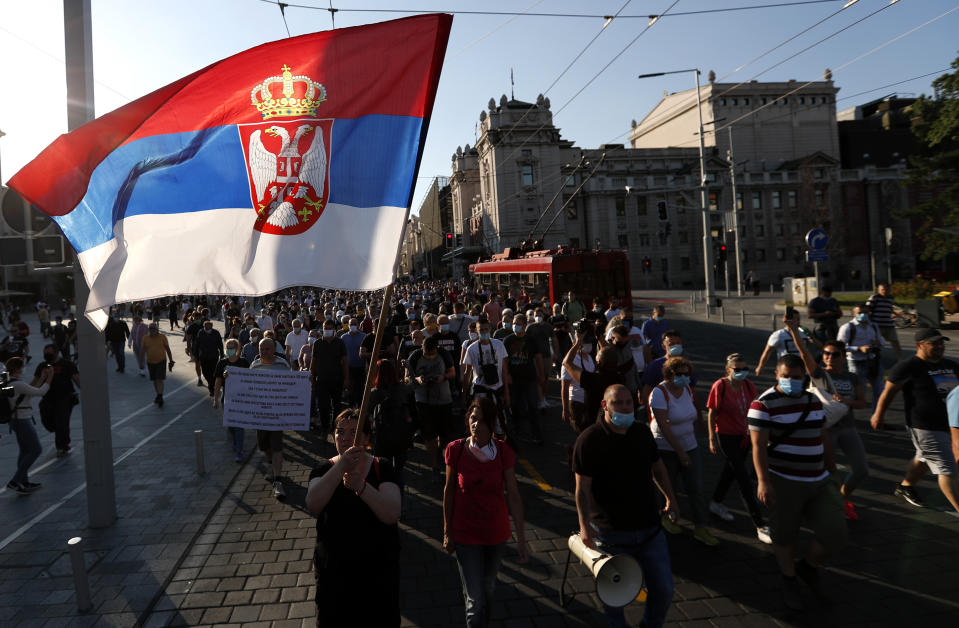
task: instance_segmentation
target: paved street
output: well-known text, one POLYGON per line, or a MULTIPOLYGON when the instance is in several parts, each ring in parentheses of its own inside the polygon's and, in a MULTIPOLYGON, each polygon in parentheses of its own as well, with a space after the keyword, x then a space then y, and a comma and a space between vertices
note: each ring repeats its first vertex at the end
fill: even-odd
MULTIPOLYGON (((308 433, 288 437, 288 499, 277 503, 263 477, 263 457, 255 452, 244 465, 235 464, 217 413, 210 407, 206 389, 198 387, 178 336, 170 336, 177 363, 163 410, 153 407, 151 386, 129 366, 123 375, 108 366, 118 507, 118 522, 103 530, 87 530, 79 411, 74 412, 74 453, 66 459, 53 458, 52 436, 41 429, 44 451, 30 478, 45 488, 25 498, 0 490, 0 624, 13 626, 102 625, 194 626, 199 625, 314 626, 312 559, 315 523, 303 506, 309 469, 334 448, 308 433), (75 535, 83 536, 94 607, 90 614, 77 614, 66 540, 75 535), (193 432, 202 428, 207 475, 196 475, 193 432)), ((955 594, 959 573, 959 520, 943 510, 947 504, 930 479, 919 487, 929 507, 918 510, 891 495, 913 450, 903 429, 900 399, 889 416, 890 429, 878 434, 868 430, 865 410, 858 415, 872 473, 855 496, 861 519, 850 525, 850 546, 831 562, 824 577, 835 603, 823 607, 804 589, 808 612, 788 616, 782 607, 776 566, 769 548, 757 541, 734 488, 725 502, 737 518, 731 523, 714 522, 721 546, 707 549, 693 541, 688 523, 683 536, 670 538, 677 592, 668 620, 674 626, 852 626, 910 624, 929 626, 954 626, 959 607, 955 594)), ((566 537, 578 526, 564 446, 574 437, 552 408, 545 422, 546 445, 524 447, 517 470, 533 556, 527 566, 518 565, 511 550, 501 571, 495 626, 604 626, 589 572, 579 563, 570 564, 568 588, 577 594, 567 609, 559 607, 558 593, 567 556, 566 537)), ((455 563, 441 548, 441 485, 431 482, 424 451, 420 446, 411 454, 402 523, 402 607, 405 626, 462 626, 463 605, 455 563)), ((776 298, 764 297, 748 303, 751 329, 705 321, 702 312, 676 314, 680 304, 668 305, 667 315, 681 331, 704 388, 719 375, 721 357, 734 350, 745 352, 755 364, 771 328, 769 316, 776 298)), ((17 445, 4 429, 0 443, 0 467, 12 474, 17 445)), ((711 490, 720 460, 706 454, 706 485, 711 490)), ((643 606, 634 603, 626 612, 631 625, 638 625, 643 606)), ((643 294, 638 297, 685 300, 685 293, 643 294)), ((36 331, 31 337, 33 356, 39 356, 43 344, 36 331)), ((760 390, 771 383, 771 367, 758 383, 760 390)), ((953 342, 946 355, 959 357, 959 342, 953 342)), ((908 347, 911 329, 899 332, 908 347)))

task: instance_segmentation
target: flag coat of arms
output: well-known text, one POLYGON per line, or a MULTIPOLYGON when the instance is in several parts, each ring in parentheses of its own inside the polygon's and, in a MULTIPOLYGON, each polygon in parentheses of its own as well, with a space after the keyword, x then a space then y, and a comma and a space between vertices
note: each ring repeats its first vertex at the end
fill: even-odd
POLYGON ((434 14, 295 37, 262 45, 218 62, 101 117, 56 140, 9 181, 10 186, 56 221, 76 251, 90 290, 87 313, 118 303, 175 294, 220 294, 257 295, 296 285, 362 290, 381 288, 392 280, 451 25, 450 15, 434 14))

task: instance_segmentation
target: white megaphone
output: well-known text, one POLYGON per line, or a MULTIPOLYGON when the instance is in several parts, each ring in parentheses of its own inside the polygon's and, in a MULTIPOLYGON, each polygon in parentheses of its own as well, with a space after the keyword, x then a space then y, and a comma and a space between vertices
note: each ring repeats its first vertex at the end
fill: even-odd
POLYGON ((622 607, 637 599, 643 584, 643 572, 635 558, 627 554, 611 556, 595 549, 587 547, 583 542, 579 534, 575 533, 568 538, 569 549, 584 564, 589 568, 595 578, 597 595, 604 604, 613 607, 622 607))

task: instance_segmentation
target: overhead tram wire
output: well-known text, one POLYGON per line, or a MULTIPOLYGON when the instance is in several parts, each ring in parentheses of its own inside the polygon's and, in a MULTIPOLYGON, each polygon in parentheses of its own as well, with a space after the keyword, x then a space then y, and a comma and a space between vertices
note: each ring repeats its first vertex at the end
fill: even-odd
MULTIPOLYGON (((941 14, 890 39, 876 47, 850 60, 835 68, 834 72, 839 71, 897 41, 959 10, 959 4, 941 14)), ((708 132, 717 133, 730 127, 740 121, 749 117, 808 86, 815 82, 813 79, 771 100, 767 103, 713 130, 708 132)), ((689 141, 678 144, 674 147, 682 147, 693 142, 698 143, 698 139, 689 141)))
MULTIPOLYGON (((443 9, 409 9, 387 8, 338 8, 290 3, 284 3, 289 7, 336 12, 417 14, 444 13, 459 15, 536 17, 584 19, 605 19, 610 15, 578 13, 555 13, 549 12, 539 13, 508 11, 459 10, 443 9)), ((786 2, 710 9, 693 10, 682 12, 670 13, 668 17, 678 17, 696 15, 788 7, 815 4, 844 2, 844 0, 795 0, 786 2)), ((621 18, 632 19, 646 19, 667 17, 665 13, 657 15, 622 15, 621 18)), ((258 0, 263 3, 278 4, 278 0, 258 0)))
MULTIPOLYGON (((794 58, 846 30, 872 17, 896 4, 899 0, 893 0, 862 18, 838 30, 824 38, 761 72, 733 85, 713 97, 719 98, 723 96, 774 68, 794 58)), ((819 25, 832 18, 853 5, 847 4, 838 10, 808 27, 727 74, 720 78, 720 81, 751 65, 761 58, 780 48, 787 43, 794 40, 819 25)), ((651 124, 656 124, 672 115, 678 110, 688 106, 696 100, 695 95, 691 95, 690 99, 678 102, 644 123, 651 124)))

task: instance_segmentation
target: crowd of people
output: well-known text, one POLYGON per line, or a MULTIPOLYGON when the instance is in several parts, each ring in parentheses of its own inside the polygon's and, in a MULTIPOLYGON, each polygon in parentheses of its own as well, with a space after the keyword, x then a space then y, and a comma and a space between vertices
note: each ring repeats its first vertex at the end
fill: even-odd
MULTIPOLYGON (((681 334, 660 304, 642 321, 627 302, 601 296, 583 301, 572 291, 555 303, 520 289, 475 288, 463 281, 398 284, 390 304, 380 294, 293 289, 262 299, 223 298, 173 299, 131 304, 114 310, 104 335, 118 372, 125 372, 125 346, 138 361, 138 375, 153 381, 156 406, 163 407, 163 380, 175 366, 168 335, 160 332, 160 318, 168 318, 171 333, 179 329, 199 386, 207 387, 213 407, 220 408, 231 368, 309 371, 311 386, 311 428, 324 442, 331 436, 336 453, 311 473, 305 505, 317 516, 316 573, 319 626, 341 626, 361 614, 376 625, 399 625, 399 534, 406 455, 416 440, 424 445, 434 484, 442 486, 443 547, 455 557, 461 578, 467 626, 487 626, 505 545, 514 537, 520 561, 528 559, 523 508, 513 466, 520 448, 544 446, 544 422, 557 413, 570 431, 569 464, 574 477, 579 533, 586 545, 635 556, 643 570, 647 592, 644 626, 662 626, 674 593, 667 537, 683 533, 684 518, 692 524, 694 540, 710 548, 721 543, 710 527, 711 518, 735 520, 723 502, 734 483, 759 541, 771 545, 782 575, 785 606, 801 609, 800 580, 822 597, 818 568, 847 543, 847 521, 859 518, 852 495, 869 473, 867 453, 856 427, 856 412, 871 408, 871 427, 879 430, 892 400, 901 392, 915 453, 895 494, 916 507, 924 504, 915 486, 926 472, 936 474, 941 491, 959 513, 959 396, 959 364, 943 356, 946 337, 929 328, 915 333, 915 352, 884 374, 880 349, 888 345, 903 357, 890 317, 892 301, 887 285, 854 309, 852 321, 839 326, 842 310, 827 286, 806 312, 813 330, 802 328, 800 311, 787 307, 782 328, 771 334, 752 369, 747 347, 726 356, 723 376, 702 386, 681 334), (723 462, 721 474, 711 479, 704 473, 702 440, 723 462), (776 385, 761 391, 749 378, 760 375, 774 362, 776 385), (814 532, 804 557, 795 556, 801 526, 814 532), (357 416, 372 368, 368 421, 357 416), (561 403, 555 413, 548 394, 551 380, 558 382, 561 403), (680 484, 690 506, 681 512, 675 491, 680 484), (838 473, 834 451, 844 454, 846 471, 838 473), (380 602, 373 608, 363 602, 372 590, 380 602)), ((55 341, 58 322, 46 328, 50 342, 30 384, 23 381, 24 353, 6 361, 19 396, 75 398, 76 366, 62 355, 71 345, 55 341)), ((31 407, 16 403, 14 426, 22 450, 17 473, 7 486, 24 493, 36 490, 26 472, 40 451, 28 422, 31 407)), ((256 441, 269 467, 266 478, 278 500, 286 497, 282 431, 258 431, 256 441)), ((57 447, 69 451, 69 407, 65 401, 56 405, 57 447)), ((230 428, 237 463, 246 460, 243 429, 230 428)), ((605 607, 610 626, 626 625, 622 608, 605 607)), ((20 348, 16 332, 2 346, 20 348)))

